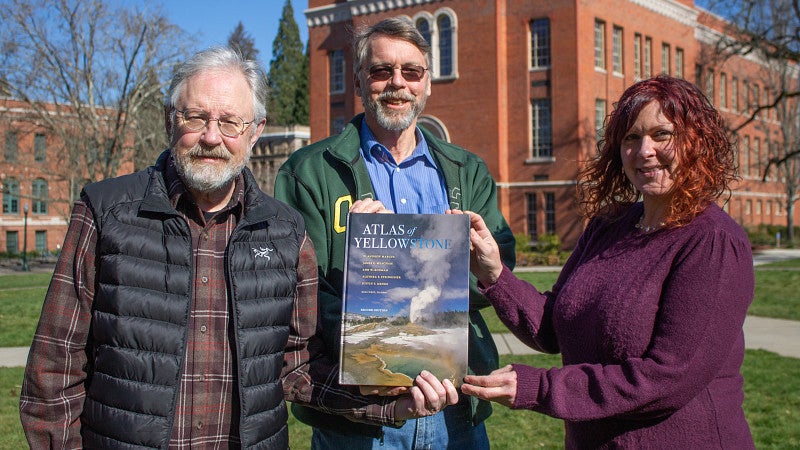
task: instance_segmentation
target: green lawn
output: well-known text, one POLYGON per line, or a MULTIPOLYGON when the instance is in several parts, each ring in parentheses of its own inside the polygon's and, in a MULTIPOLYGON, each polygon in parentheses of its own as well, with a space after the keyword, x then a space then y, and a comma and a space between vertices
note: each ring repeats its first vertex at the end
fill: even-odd
MULTIPOLYGON (((800 359, 782 357, 762 350, 747 350, 743 370, 746 397, 744 407, 758 449, 781 449, 800 448, 800 376, 800 359)), ((529 411, 514 411, 495 404, 493 415, 487 420, 487 429, 493 449, 563 448, 563 426, 560 420, 529 411)), ((0 368, 0 449, 26 448, 18 416, 18 400, 23 368, 0 368)), ((501 366, 512 362, 544 367, 559 366, 559 358, 555 355, 501 356, 501 366)), ((296 421, 290 414, 289 424, 290 438, 293 449, 309 449, 310 427, 296 421)))
MULTIPOLYGON (((758 449, 777 449, 800 448, 800 376, 800 360, 781 356, 761 350, 747 350, 742 372, 745 378, 745 409, 758 449)), ((30 344, 49 279, 51 274, 0 275, 0 346, 26 346, 30 344)), ((494 413, 488 420, 487 427, 492 446, 497 449, 538 448, 563 448, 563 426, 561 421, 529 411, 512 411, 496 404, 494 413)), ((800 320, 800 270, 800 260, 756 268, 756 294, 750 314, 800 320)), ((18 414, 18 402, 23 368, 0 368, 0 449, 27 448, 20 426, 18 414)), ((513 362, 545 367, 559 366, 558 355, 531 355, 511 356, 503 355, 501 365, 513 362)), ((310 438, 310 427, 296 421, 290 414, 289 424, 292 449, 307 449, 310 438)), ((552 285, 558 274, 551 272, 544 273, 529 272, 517 274, 545 291, 552 285)), ((507 331, 490 308, 483 312, 493 332, 507 331)))

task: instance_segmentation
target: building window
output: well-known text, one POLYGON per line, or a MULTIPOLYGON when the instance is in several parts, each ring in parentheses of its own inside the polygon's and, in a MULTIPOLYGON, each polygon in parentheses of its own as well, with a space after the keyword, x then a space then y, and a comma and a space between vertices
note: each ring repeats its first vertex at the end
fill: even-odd
POLYGON ((759 216, 762 214, 762 201, 757 199, 756 204, 755 214, 759 216))
POLYGON ((439 75, 441 77, 449 77, 453 75, 453 30, 451 20, 449 16, 442 14, 437 19, 438 34, 439 38, 438 47, 439 75))
POLYGON ((623 29, 615 25, 613 29, 612 44, 612 66, 614 74, 623 74, 623 67, 622 63, 623 59, 623 29))
POLYGON ((19 235, 17 231, 6 231, 6 253, 13 255, 19 254, 19 235))
POLYGON ((736 77, 732 77, 731 84, 731 109, 735 112, 739 112, 739 99, 738 80, 736 77))
POLYGON ((428 20, 424 18, 420 18, 416 20, 415 25, 417 29, 427 42, 432 46, 432 41, 431 28, 428 20))
POLYGON ((334 50, 329 53, 330 86, 330 94, 337 94, 345 92, 345 69, 344 50, 334 50))
POLYGON ((537 226, 537 198, 536 193, 526 193, 527 213, 527 234, 532 242, 534 242, 538 239, 537 226))
POLYGON ((662 43, 662 52, 661 57, 662 73, 666 74, 670 74, 670 70, 671 50, 669 43, 662 43))
POLYGON ((37 133, 34 137, 34 160, 37 162, 44 162, 46 159, 46 135, 37 133))
POLYGON ((762 169, 761 164, 762 157, 761 152, 761 142, 759 137, 755 137, 753 143, 753 152, 755 172, 754 176, 759 177, 761 174, 762 169))
POLYGON ((5 135, 5 160, 8 162, 16 162, 18 159, 18 136, 17 132, 12 131, 8 131, 5 135))
POLYGON ((648 37, 645 38, 644 53, 644 77, 649 79, 652 75, 652 39, 648 37))
POLYGON ((640 34, 636 33, 634 37, 634 74, 634 78, 638 80, 641 79, 642 69, 641 65, 642 61, 642 52, 641 48, 642 44, 642 37, 640 34))
POLYGON ((743 98, 742 107, 744 108, 743 112, 749 113, 751 109, 750 91, 749 80, 742 80, 742 90, 743 98))
POLYGON ((36 230, 35 233, 35 248, 37 252, 42 253, 47 252, 47 236, 46 231, 42 230, 36 230))
POLYGON ((606 70, 605 53, 605 23, 601 21, 595 21, 594 32, 594 51, 595 69, 606 70))
POLYGON ((751 215, 752 211, 752 200, 747 200, 745 204, 745 215, 751 215))
POLYGON ((749 135, 744 137, 742 152, 741 150, 742 158, 742 176, 747 178, 750 174, 750 139, 749 135))
POLYGON ((32 202, 32 206, 31 210, 33 214, 47 214, 48 198, 48 188, 47 181, 43 179, 35 179, 32 183, 31 198, 32 202))
POLYGON ((3 181, 3 201, 2 212, 5 214, 18 214, 19 212, 20 191, 19 187, 19 183, 15 178, 10 178, 3 181))
POLYGON ((433 15, 426 13, 420 13, 414 20, 415 26, 430 44, 432 53, 430 73, 433 78, 455 78, 457 74, 457 22, 455 13, 449 8, 442 8, 433 15))
POLYGON ((714 72, 712 68, 707 70, 705 79, 704 83, 705 91, 707 97, 713 105, 714 99, 714 72))
POLYGON ((549 19, 545 18, 537 19, 530 22, 531 42, 531 68, 540 69, 549 68, 551 64, 550 29, 549 19))
POLYGON ((605 99, 596 99, 595 110, 595 120, 596 138, 596 142, 599 143, 603 140, 604 136, 604 125, 606 114, 606 107, 607 103, 605 99))
POLYGON ((767 217, 771 216, 772 205, 772 201, 768 200, 765 204, 765 214, 767 217))
POLYGON ((545 232, 548 234, 556 234, 556 210, 555 193, 549 192, 544 194, 545 198, 545 232))
POLYGON ((675 57, 675 76, 679 78, 684 78, 684 50, 681 48, 676 48, 675 57))
POLYGON ((347 123, 346 119, 343 117, 336 117, 331 120, 330 134, 333 135, 341 133, 344 129, 347 123))
POLYGON ((535 99, 531 101, 532 109, 532 158, 552 157, 552 129, 551 102, 549 98, 544 99, 535 99))
POLYGON ((726 73, 722 72, 721 71, 719 79, 719 107, 727 109, 727 77, 726 73))
MULTIPOLYGON (((754 110, 758 108, 759 107, 760 95, 760 89, 759 85, 753 83, 752 88, 752 106, 754 110)), ((760 117, 762 112, 758 112, 758 114, 756 114, 756 117, 760 117)))

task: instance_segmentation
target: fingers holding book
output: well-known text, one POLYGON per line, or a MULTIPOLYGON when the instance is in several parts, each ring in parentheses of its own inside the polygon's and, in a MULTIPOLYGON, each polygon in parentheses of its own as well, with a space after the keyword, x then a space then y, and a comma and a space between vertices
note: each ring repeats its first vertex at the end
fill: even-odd
POLYGON ((427 371, 422 371, 415 379, 415 384, 409 389, 407 393, 399 397, 395 407, 395 419, 402 420, 430 416, 439 412, 447 406, 456 404, 458 400, 458 391, 449 379, 440 381, 434 375, 427 371))

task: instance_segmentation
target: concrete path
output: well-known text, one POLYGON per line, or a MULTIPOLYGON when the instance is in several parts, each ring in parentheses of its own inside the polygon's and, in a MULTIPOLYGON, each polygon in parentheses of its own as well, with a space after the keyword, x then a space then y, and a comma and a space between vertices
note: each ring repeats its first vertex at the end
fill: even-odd
MULTIPOLYGON (((794 321, 751 316, 747 316, 744 325, 746 348, 751 349, 761 349, 773 352, 786 357, 800 358, 800 321, 794 321)), ((493 334, 499 354, 517 355, 534 354, 538 352, 526 346, 510 333, 493 334)), ((8 348, 0 348, 0 367, 13 367, 24 366, 27 359, 28 347, 10 347, 8 348)))
MULTIPOLYGON (((787 320, 767 318, 752 316, 747 316, 743 327, 745 334, 745 344, 747 349, 761 349, 773 352, 786 357, 800 358, 800 322, 787 320)), ((539 353, 520 342, 513 334, 507 333, 493 335, 500 354, 517 355, 534 354, 539 353)))

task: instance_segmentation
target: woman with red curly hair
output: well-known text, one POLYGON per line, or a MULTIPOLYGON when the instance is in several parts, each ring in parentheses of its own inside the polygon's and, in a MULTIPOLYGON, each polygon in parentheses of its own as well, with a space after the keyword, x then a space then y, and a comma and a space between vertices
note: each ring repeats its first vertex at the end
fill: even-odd
POLYGON ((753 297, 754 281, 751 250, 746 233, 715 203, 735 178, 734 150, 720 115, 697 87, 681 79, 660 76, 636 83, 625 91, 609 118, 598 157, 589 162, 578 183, 579 199, 590 221, 552 290, 543 292, 514 276, 500 261, 498 248, 479 215, 472 215, 473 272, 504 323, 525 343, 543 352, 562 353, 563 367, 549 369, 513 364, 485 376, 466 376, 462 392, 518 409, 529 409, 565 420, 566 448, 754 448, 753 441, 742 409, 743 381, 740 370, 744 355, 743 321, 753 297))

